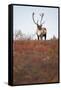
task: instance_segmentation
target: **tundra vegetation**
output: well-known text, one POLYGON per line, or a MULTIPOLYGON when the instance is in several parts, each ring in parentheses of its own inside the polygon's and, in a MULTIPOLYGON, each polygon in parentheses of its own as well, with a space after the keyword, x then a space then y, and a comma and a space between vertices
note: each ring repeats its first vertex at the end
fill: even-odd
POLYGON ((14 80, 13 84, 15 85, 20 84, 25 84, 40 83, 47 83, 58 82, 58 40, 54 38, 55 39, 47 40, 14 40, 13 43, 13 82, 14 80))

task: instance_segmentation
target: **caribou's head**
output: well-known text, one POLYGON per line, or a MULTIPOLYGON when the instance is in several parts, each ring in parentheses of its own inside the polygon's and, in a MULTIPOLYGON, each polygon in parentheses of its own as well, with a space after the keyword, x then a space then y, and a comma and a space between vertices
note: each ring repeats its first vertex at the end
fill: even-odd
POLYGON ((38 19, 36 22, 34 17, 35 15, 34 11, 32 14, 33 23, 34 22, 37 26, 38 30, 41 30, 42 26, 44 23, 45 22, 42 22, 44 14, 45 13, 40 14, 41 20, 40 19, 40 24, 38 24, 38 19))

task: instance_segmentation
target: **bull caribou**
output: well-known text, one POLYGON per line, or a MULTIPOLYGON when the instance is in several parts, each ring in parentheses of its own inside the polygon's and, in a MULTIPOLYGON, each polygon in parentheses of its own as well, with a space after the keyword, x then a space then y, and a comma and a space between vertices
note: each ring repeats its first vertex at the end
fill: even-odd
POLYGON ((34 18, 35 13, 33 11, 32 16, 33 22, 37 25, 36 34, 39 41, 39 36, 42 41, 43 36, 44 37, 46 41, 46 37, 47 31, 45 27, 43 27, 41 26, 45 23, 43 22, 42 22, 44 14, 45 13, 40 14, 41 20, 40 19, 40 24, 38 24, 38 20, 37 19, 37 23, 34 18))

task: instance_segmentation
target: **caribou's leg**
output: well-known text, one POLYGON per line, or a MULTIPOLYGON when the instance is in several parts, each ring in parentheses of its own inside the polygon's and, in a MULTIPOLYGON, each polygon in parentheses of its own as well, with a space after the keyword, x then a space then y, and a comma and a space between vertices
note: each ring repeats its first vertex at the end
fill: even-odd
POLYGON ((39 41, 39 37, 38 35, 38 39, 39 41))
POLYGON ((39 36, 37 35, 38 40, 39 40, 39 36))
POLYGON ((42 40, 42 35, 40 35, 40 39, 42 40))
POLYGON ((42 41, 42 37, 41 35, 41 39, 42 41))
POLYGON ((46 34, 44 35, 45 37, 45 41, 46 39, 46 34))

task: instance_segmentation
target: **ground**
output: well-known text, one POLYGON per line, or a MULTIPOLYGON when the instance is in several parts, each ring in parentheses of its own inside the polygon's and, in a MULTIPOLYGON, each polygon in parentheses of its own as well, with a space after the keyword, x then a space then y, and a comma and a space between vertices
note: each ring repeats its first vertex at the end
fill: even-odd
POLYGON ((47 83, 58 82, 58 40, 45 40, 47 41, 43 40, 44 41, 38 40, 40 41, 36 40, 21 40, 23 41, 19 40, 17 40, 13 42, 13 84, 15 85, 22 84, 26 84, 41 83, 47 83))

